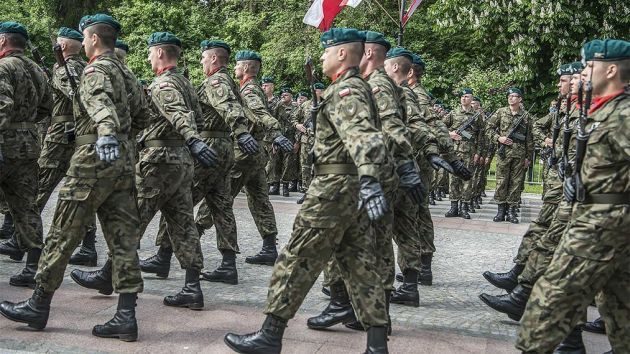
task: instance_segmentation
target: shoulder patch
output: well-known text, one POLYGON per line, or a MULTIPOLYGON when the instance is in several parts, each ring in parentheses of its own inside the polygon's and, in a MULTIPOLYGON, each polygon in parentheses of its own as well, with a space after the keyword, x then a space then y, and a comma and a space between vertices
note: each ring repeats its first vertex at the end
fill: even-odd
POLYGON ((376 86, 372 88, 372 93, 375 94, 381 91, 380 87, 378 86, 376 86))
POLYGON ((349 95, 351 92, 350 88, 346 88, 342 90, 338 93, 341 98, 342 96, 342 98, 349 95))
POLYGON ((89 74, 95 72, 96 69, 93 67, 86 67, 88 68, 84 69, 84 74, 89 74))
POLYGON ((165 88, 175 88, 175 87, 172 83, 168 82, 163 82, 161 83, 160 83, 159 87, 160 89, 165 88))
POLYGON ((211 81, 211 85, 216 87, 217 86, 221 83, 220 82, 218 79, 215 79, 211 81))

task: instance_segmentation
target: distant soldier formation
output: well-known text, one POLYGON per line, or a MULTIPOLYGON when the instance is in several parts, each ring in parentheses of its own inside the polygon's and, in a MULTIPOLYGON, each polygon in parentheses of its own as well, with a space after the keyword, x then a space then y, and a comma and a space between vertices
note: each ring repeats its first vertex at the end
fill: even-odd
POLYGON ((548 116, 536 120, 524 104, 524 93, 514 86, 505 92, 506 106, 488 114, 471 88, 459 89, 459 106, 449 111, 421 85, 426 66, 421 56, 402 47, 393 47, 381 33, 336 27, 321 34, 321 71, 330 85, 315 80, 313 64, 306 64, 310 92, 297 92, 285 85, 277 93, 273 76, 261 76, 264 60, 258 52, 246 49, 235 51, 221 39, 203 39, 199 45, 199 59, 206 79, 195 88, 179 65, 183 50, 181 40, 171 32, 157 32, 147 35, 148 61, 155 76, 151 83, 139 81, 125 63, 129 46, 119 38, 121 24, 108 14, 83 16, 76 29, 61 27, 53 43, 56 63, 50 71, 35 53, 32 60, 24 54, 30 45, 28 29, 18 22, 0 22, 0 187, 4 216, 0 253, 20 262, 27 255, 24 270, 9 279, 10 285, 34 288, 32 296, 22 302, 0 302, 1 315, 39 330, 46 328, 53 295, 61 285, 67 264, 96 267, 97 217, 109 251, 104 266, 94 271, 75 269, 69 274, 77 284, 105 295, 120 294, 114 318, 92 329, 95 336, 134 342, 139 336, 134 307, 143 288, 142 272, 167 278, 173 254, 186 274, 181 291, 164 298, 164 305, 199 310, 205 306, 200 280, 238 285, 236 255, 240 253, 233 201, 243 191, 261 239, 260 252, 245 259, 248 264, 273 266, 261 330, 245 335, 226 333, 225 344, 238 353, 280 353, 284 331, 322 271, 329 302, 321 314, 308 319, 307 327, 318 330, 341 324, 367 333, 366 353, 388 353, 387 340, 392 331, 390 304, 420 307, 418 284, 433 285, 434 228, 429 207, 448 196, 451 205, 445 216, 468 219, 482 206, 491 162, 496 157, 496 222, 519 223, 520 196, 535 147, 543 149, 546 163, 542 212, 525 233, 512 269, 505 273, 485 272, 483 277, 508 295, 480 294, 482 302, 522 323, 516 348, 528 353, 585 353, 581 335, 583 326, 604 327, 615 353, 630 353, 630 209, 630 165, 629 116, 630 42, 611 39, 589 41, 582 49, 582 61, 559 67, 559 95, 548 116), (300 191, 299 210, 285 248, 278 250, 278 230, 270 195, 288 196, 300 191), (136 253, 145 229, 160 211, 157 254, 141 261, 136 253), (214 225, 221 265, 205 272, 200 237, 214 225), (45 238, 41 212, 60 183, 54 215, 45 238), (596 323, 585 323, 586 307, 595 300, 603 317, 596 323))

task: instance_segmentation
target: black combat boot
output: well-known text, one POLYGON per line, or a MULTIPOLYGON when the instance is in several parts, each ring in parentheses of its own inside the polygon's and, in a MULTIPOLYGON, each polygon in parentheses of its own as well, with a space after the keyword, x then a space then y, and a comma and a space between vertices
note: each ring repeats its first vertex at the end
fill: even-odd
POLYGON ((429 205, 436 205, 435 199, 435 195, 434 191, 431 191, 429 195, 429 205))
POLYGON ((309 329, 324 329, 340 323, 347 323, 356 320, 354 312, 350 302, 350 299, 343 281, 340 281, 330 285, 331 298, 329 303, 325 310, 320 315, 307 319, 307 325, 309 329))
POLYGON ((270 314, 266 318, 260 330, 256 332, 243 335, 239 335, 232 333, 228 333, 224 338, 224 342, 233 350, 239 353, 258 354, 280 354, 282 347, 282 339, 284 331, 287 326, 287 320, 281 319, 270 314))
POLYGON ((269 183, 269 188, 268 195, 278 195, 280 194, 279 187, 279 183, 271 183, 270 185, 269 183))
POLYGON ((481 192, 481 197, 487 197, 486 192, 485 194, 485 190, 481 192))
POLYGON ((387 328, 383 326, 374 326, 367 329, 367 345, 366 349, 365 354, 388 354, 387 339, 387 328))
POLYGON ((123 341, 130 342, 137 340, 138 334, 137 322, 135 316, 135 310, 137 295, 136 293, 120 293, 119 298, 118 305, 116 313, 113 318, 103 325, 97 325, 93 327, 92 335, 104 338, 117 338, 123 341))
POLYGON ((556 354, 586 354, 585 346, 584 345, 582 335, 582 329, 579 327, 575 327, 568 335, 556 348, 553 353, 556 354))
POLYGON ((109 258, 101 269, 94 271, 84 271, 77 269, 73 270, 70 274, 71 278, 78 284, 86 288, 91 289, 98 290, 98 292, 105 295, 109 295, 113 293, 112 278, 112 262, 109 258))
POLYGON ((493 219, 494 222, 501 222, 505 221, 506 215, 506 204, 502 203, 499 203, 498 206, 498 211, 496 215, 493 219))
POLYGON ((85 235, 80 248, 78 252, 71 256, 68 264, 76 265, 80 265, 94 267, 97 265, 97 254, 95 246, 96 238, 96 228, 91 226, 85 235))
POLYGON ((27 255, 25 267, 20 274, 15 275, 11 277, 9 282, 11 286, 29 287, 34 289, 36 284, 34 277, 37 271, 38 264, 42 251, 42 250, 37 248, 33 248, 27 252, 27 255))
POLYGON ((296 180, 294 180, 289 182, 289 191, 292 192, 298 192, 298 181, 296 180))
POLYGON ((199 274, 199 270, 190 269, 186 269, 185 281, 185 285, 179 293, 175 295, 165 297, 163 301, 166 306, 179 307, 186 307, 195 310, 201 310, 204 306, 203 294, 200 285, 199 274))
POLYGON ((8 213, 6 213, 5 215, 4 213, 4 218, 2 226, 0 228, 0 239, 9 239, 15 231, 15 228, 13 222, 12 214, 8 213))
POLYGON ((221 282, 234 285, 238 284, 238 276, 236 266, 236 253, 232 250, 222 250, 222 262, 220 266, 215 270, 211 272, 203 272, 201 280, 204 280, 212 282, 221 282))
POLYGON ((304 201, 306 197, 306 196, 305 192, 296 202, 298 204, 303 204, 304 201))
POLYGON ((583 330, 589 332, 599 334, 606 334, 605 321, 600 317, 591 322, 586 322, 582 327, 583 330))
POLYGON ((0 302, 0 313, 5 317, 13 321, 27 324, 28 326, 38 330, 41 330, 45 328, 48 320, 53 292, 45 292, 42 287, 37 287, 34 291, 30 299, 18 303, 14 303, 7 301, 0 302))
POLYGON ((321 291, 325 296, 330 297, 330 291, 329 287, 322 287, 321 291))
POLYGON ((418 277, 418 281, 420 285, 424 285, 431 286, 432 284, 432 269, 431 269, 433 254, 429 253, 430 254, 422 254, 420 260, 421 258, 421 266, 420 271, 418 277))
POLYGON ((435 200, 438 201, 442 201, 443 199, 443 194, 440 188, 439 187, 436 191, 435 196, 435 200))
POLYGON ((469 203, 465 202, 462 203, 461 217, 465 219, 469 219, 471 218, 469 214, 469 203))
POLYGON ((289 197, 290 195, 289 187, 289 183, 286 183, 286 182, 282 184, 282 196, 285 197, 289 197))
POLYGON ((253 256, 246 257, 245 262, 251 264, 256 264, 273 266, 276 260, 278 255, 276 247, 276 235, 269 235, 263 239, 263 245, 261 251, 253 256))
POLYGON ((507 298, 498 298, 494 296, 483 293, 479 296, 484 303, 496 311, 507 314, 509 318, 515 321, 520 321, 531 293, 531 288, 525 287, 519 284, 510 293, 507 298))
POLYGON ((142 272, 154 274, 159 277, 163 278, 167 278, 169 274, 170 270, 171 259, 173 252, 170 247, 167 248, 160 246, 156 255, 150 257, 144 260, 140 260, 140 268, 142 272))
POLYGON ((455 217, 459 216, 458 207, 458 201, 451 201, 451 208, 446 212, 445 217, 455 217))
POLYGON ((403 283, 397 290, 395 290, 391 296, 391 303, 398 304, 415 307, 419 307, 418 277, 418 271, 411 269, 406 269, 403 273, 404 278, 403 283))
POLYGON ((509 209, 509 213, 507 219, 509 221, 512 223, 517 224, 519 223, 516 206, 511 206, 509 209))
POLYGON ((494 273, 487 271, 483 272, 483 277, 494 286, 507 291, 510 292, 518 285, 518 277, 523 271, 526 265, 520 264, 515 264, 511 270, 507 272, 503 273, 494 273))
POLYGON ((471 204, 474 209, 481 209, 480 202, 479 204, 480 197, 474 197, 472 200, 471 204))
POLYGON ((17 261, 21 261, 23 259, 25 252, 20 249, 18 245, 17 238, 17 234, 18 233, 14 232, 9 240, 2 243, 0 243, 0 254, 7 255, 13 260, 17 261))
POLYGON ((473 204, 474 197, 473 199, 472 197, 471 202, 467 203, 468 207, 469 214, 470 213, 476 213, 476 211, 474 207, 474 202, 473 204))

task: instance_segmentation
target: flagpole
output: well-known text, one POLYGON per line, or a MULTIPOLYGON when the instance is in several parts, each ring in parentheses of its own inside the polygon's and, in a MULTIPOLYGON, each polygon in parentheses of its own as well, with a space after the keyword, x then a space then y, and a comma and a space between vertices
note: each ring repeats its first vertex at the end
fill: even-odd
POLYGON ((402 46, 403 44, 403 30, 404 32, 403 18, 405 11, 405 0, 401 0, 400 2, 400 6, 399 27, 399 31, 397 41, 398 46, 402 46))

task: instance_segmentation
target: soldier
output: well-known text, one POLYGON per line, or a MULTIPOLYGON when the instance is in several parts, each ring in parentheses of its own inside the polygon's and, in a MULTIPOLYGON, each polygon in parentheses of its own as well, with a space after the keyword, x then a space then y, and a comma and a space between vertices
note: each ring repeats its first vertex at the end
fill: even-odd
POLYGON ((116 57, 123 63, 126 63, 126 58, 129 51, 129 46, 125 42, 120 39, 117 39, 115 45, 115 53, 116 57))
POLYGON ((630 106, 630 96, 626 86, 630 79, 630 42, 622 40, 591 40, 582 47, 582 61, 587 65, 581 75, 587 91, 591 88, 594 101, 590 102, 590 91, 586 94, 584 117, 580 117, 575 173, 564 180, 565 199, 575 203, 569 224, 546 272, 535 284, 523 316, 516 345, 518 349, 527 352, 550 352, 575 326, 591 301, 599 293, 599 308, 606 325, 607 336, 615 353, 630 353, 630 298, 627 293, 630 288, 630 241, 627 230, 630 225, 630 214, 628 210, 630 202, 630 144, 628 139, 630 106))
POLYGON ((281 92, 280 101, 275 110, 274 115, 280 124, 282 134, 292 142, 294 148, 289 152, 285 153, 277 149, 271 149, 270 159, 266 169, 267 173, 267 182, 274 188, 279 188, 280 182, 282 182, 282 196, 289 197, 290 189, 294 189, 297 179, 297 155, 295 137, 296 130, 291 123, 291 114, 297 108, 293 105, 291 89, 288 87, 282 87, 281 92))
MULTIPOLYGON (((456 156, 463 161, 466 168, 472 171, 474 166, 479 160, 479 142, 482 137, 483 133, 478 116, 471 106, 473 95, 473 90, 469 88, 465 88, 460 91, 460 100, 461 106, 446 116, 444 121, 449 130, 449 135, 454 142, 454 148, 456 156)), ((470 219, 469 210, 469 204, 472 197, 472 183, 459 178, 450 178, 450 190, 449 197, 451 201, 451 209, 444 215, 447 217, 453 217, 460 216, 466 219, 470 219), (458 203, 462 201, 462 206, 460 211, 458 203)))
POLYGON ((92 216, 97 213, 112 256, 112 276, 114 289, 120 294, 117 311, 113 319, 102 325, 95 326, 92 332, 94 336, 117 338, 126 341, 135 341, 137 337, 137 325, 135 317, 136 295, 143 290, 137 254, 139 216, 134 198, 133 169, 135 152, 128 138, 133 123, 130 114, 141 108, 142 96, 137 87, 129 86, 121 70, 122 64, 114 55, 114 44, 120 29, 119 23, 108 15, 97 14, 83 17, 79 27, 85 38, 83 42, 86 54, 90 58, 90 62, 83 71, 78 98, 74 100, 76 146, 64 184, 61 188, 53 222, 47 237, 36 277, 37 286, 31 298, 18 303, 5 301, 0 304, 0 313, 13 321, 26 323, 31 327, 41 330, 47 325, 53 293, 62 283, 66 266, 74 248, 78 245, 92 216))
POLYGON ((507 90, 507 98, 509 106, 498 109, 494 117, 488 124, 487 128, 489 140, 497 142, 503 146, 498 148, 498 155, 496 176, 497 184, 494 198, 498 205, 498 212, 492 221, 499 222, 507 220, 513 223, 518 223, 519 221, 516 215, 526 171, 530 163, 529 157, 533 150, 533 136, 532 131, 533 120, 529 113, 523 110, 522 101, 522 91, 514 87, 507 90))
POLYGON ((301 106, 302 104, 308 100, 308 95, 306 92, 300 91, 299 91, 296 98, 296 102, 295 102, 297 107, 301 106))
POLYGON ((37 64, 23 55, 29 39, 27 30, 22 24, 15 22, 0 22, 0 188, 15 223, 15 231, 10 240, 0 244, 0 254, 7 255, 15 260, 20 260, 27 251, 26 265, 20 274, 10 277, 10 284, 18 286, 31 286, 41 253, 43 242, 43 233, 41 217, 36 203, 37 195, 38 158, 40 150, 36 123, 48 117, 51 111, 52 97, 45 74, 37 64))
POLYGON ((369 228, 368 217, 374 221, 383 217, 388 208, 379 179, 384 172, 381 167, 390 164, 382 133, 373 127, 378 115, 367 84, 360 76, 357 69, 363 52, 363 36, 355 29, 334 28, 322 34, 321 41, 324 50, 322 61, 323 73, 333 81, 324 93, 317 116, 314 151, 315 155, 315 175, 304 202, 295 220, 292 236, 275 266, 270 285, 266 309, 267 317, 260 331, 246 335, 226 334, 225 343, 237 352, 258 353, 280 353, 284 328, 299 308, 312 285, 331 257, 336 258, 344 279, 347 283, 358 318, 368 330, 368 353, 387 353, 387 317, 385 307, 385 295, 380 278, 374 270, 376 262, 375 248, 371 238, 365 236, 369 228))
MULTIPOLYGON (((271 76, 264 76, 261 80, 261 87, 266 98, 266 104, 269 112, 277 119, 275 113, 279 104, 281 103, 280 96, 275 94, 275 79, 271 76)), ((266 133, 263 140, 263 145, 267 157, 272 158, 273 154, 273 138, 266 133)), ((279 183, 269 183, 268 180, 269 195, 280 195, 279 183)), ((268 169, 265 165, 265 172, 268 179, 268 169)))
MULTIPOLYGON (((487 158, 489 146, 491 144, 488 140, 485 134, 480 137, 479 146, 480 156, 477 162, 474 166, 474 171, 472 180, 471 180, 473 192, 470 207, 470 213, 474 213, 476 209, 480 209, 481 207, 480 203, 482 186, 484 178, 484 173, 486 165, 486 161, 490 162, 487 158)), ((474 111, 480 115, 480 123, 481 129, 485 131, 486 122, 485 119, 485 113, 483 110, 480 97, 474 96, 471 105, 474 111)))

